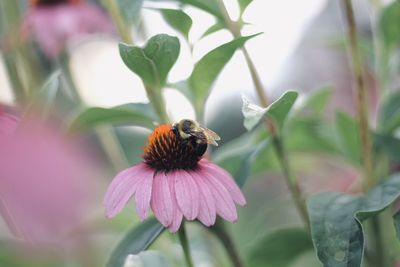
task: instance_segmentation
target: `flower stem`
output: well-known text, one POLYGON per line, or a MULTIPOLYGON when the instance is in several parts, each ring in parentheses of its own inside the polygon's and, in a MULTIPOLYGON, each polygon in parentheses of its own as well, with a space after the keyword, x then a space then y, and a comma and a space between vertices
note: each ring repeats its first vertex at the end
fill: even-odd
POLYGON ((297 209, 298 210, 302 220, 310 232, 310 223, 307 209, 300 189, 293 177, 291 173, 291 169, 289 166, 289 161, 287 158, 286 152, 283 145, 282 139, 277 136, 273 136, 273 141, 276 153, 277 153, 280 164, 287 184, 291 193, 297 209))
POLYGON ((186 262, 188 267, 194 267, 193 262, 190 251, 188 240, 185 228, 185 222, 183 222, 178 232, 179 239, 182 246, 186 262))
MULTIPOLYGON (((286 153, 281 136, 278 134, 276 123, 267 117, 265 119, 266 128, 272 136, 274 148, 279 160, 282 171, 285 177, 285 180, 289 189, 301 218, 305 225, 310 229, 309 218, 306 206, 301 191, 292 175, 289 162, 286 153)), ((252 78, 260 103, 263 107, 267 107, 269 104, 268 98, 266 94, 259 75, 251 58, 245 46, 243 46, 242 50, 252 78)), ((218 0, 219 7, 224 17, 225 24, 228 29, 235 38, 238 38, 242 36, 240 30, 239 24, 231 20, 224 4, 223 0, 218 0)))
POLYGON ((220 240, 227 252, 234 267, 243 267, 245 266, 242 262, 237 249, 230 235, 226 229, 223 223, 219 220, 217 220, 216 224, 211 228, 216 235, 220 240))
POLYGON ((152 105, 158 116, 160 120, 160 121, 164 123, 169 122, 169 119, 166 110, 165 102, 162 95, 162 89, 156 89, 145 86, 146 93, 149 99, 149 101, 152 105))
POLYGON ((365 180, 365 189, 369 189, 374 186, 375 182, 373 171, 373 166, 372 161, 373 157, 372 153, 370 136, 368 122, 367 95, 366 89, 363 77, 362 62, 358 44, 357 32, 353 9, 351 0, 343 0, 345 8, 348 36, 350 47, 350 52, 353 70, 354 78, 356 82, 357 104, 357 109, 359 124, 359 128, 363 161, 365 180))
POLYGON ((255 88, 260 101, 261 105, 265 107, 268 106, 268 98, 266 94, 265 95, 265 90, 262 84, 257 71, 253 62, 246 48, 243 46, 242 50, 251 75, 255 88))
POLYGON ((26 40, 24 40, 22 32, 21 11, 17 1, 0 1, 0 15, 1 19, 0 28, 0 32, 4 33, 3 37, 0 41, 0 48, 3 53, 7 73, 11 83, 14 96, 18 105, 22 107, 28 102, 30 96, 34 90, 39 88, 39 86, 42 81, 42 74, 40 70, 38 62, 34 58, 28 46, 26 40))
MULTIPOLYGON (((363 164, 364 178, 365 176, 364 185, 364 190, 367 191, 371 189, 376 183, 373 167, 373 158, 368 121, 367 96, 367 92, 363 76, 363 72, 361 54, 359 48, 356 24, 351 0, 342 0, 344 5, 347 27, 347 31, 350 48, 350 52, 354 78, 356 82, 357 104, 357 111, 359 123, 359 131, 361 143, 361 149, 363 164)), ((388 266, 388 259, 386 253, 382 248, 384 248, 385 242, 382 232, 382 228, 378 216, 371 219, 372 226, 371 230, 374 242, 373 243, 373 249, 375 252, 377 265, 382 266, 388 266)))
MULTIPOLYGON (((262 84, 261 80, 253 62, 245 46, 243 45, 242 50, 252 78, 254 85, 260 100, 262 106, 268 106, 268 99, 265 93, 265 89, 262 84)), ((238 23, 234 21, 232 21, 228 13, 225 5, 223 0, 218 0, 219 6, 224 18, 225 24, 228 29, 235 38, 240 38, 241 36, 240 27, 238 23)))
POLYGON ((123 42, 130 44, 134 43, 133 42, 133 39, 132 34, 130 31, 130 26, 126 24, 124 19, 121 14, 120 10, 116 2, 118 0, 102 0, 103 4, 110 14, 112 18, 120 36, 123 42))

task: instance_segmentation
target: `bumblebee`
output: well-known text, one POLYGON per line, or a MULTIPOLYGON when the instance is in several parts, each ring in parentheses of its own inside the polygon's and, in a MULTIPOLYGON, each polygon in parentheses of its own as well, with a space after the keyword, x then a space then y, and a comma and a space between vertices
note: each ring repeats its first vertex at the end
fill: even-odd
POLYGON ((172 130, 177 137, 184 141, 187 145, 191 145, 195 150, 198 156, 201 157, 205 152, 207 148, 208 144, 215 145, 213 146, 218 146, 218 142, 215 142, 220 140, 220 137, 216 133, 209 129, 201 126, 198 122, 192 120, 186 119, 182 119, 181 121, 172 125, 172 130))

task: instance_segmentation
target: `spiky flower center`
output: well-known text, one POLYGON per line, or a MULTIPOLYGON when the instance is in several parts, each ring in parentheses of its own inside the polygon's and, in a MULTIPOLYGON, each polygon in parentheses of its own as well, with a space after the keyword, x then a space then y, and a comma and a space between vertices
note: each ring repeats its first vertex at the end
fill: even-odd
POLYGON ((81 0, 31 0, 31 4, 34 6, 53 6, 61 4, 75 4, 81 2, 81 0))
POLYGON ((193 140, 180 138, 179 134, 173 132, 171 125, 167 124, 163 124, 156 128, 149 137, 144 149, 144 162, 151 167, 156 170, 168 171, 178 169, 192 169, 196 168, 198 162, 201 158, 202 153, 199 155, 198 148, 193 140))

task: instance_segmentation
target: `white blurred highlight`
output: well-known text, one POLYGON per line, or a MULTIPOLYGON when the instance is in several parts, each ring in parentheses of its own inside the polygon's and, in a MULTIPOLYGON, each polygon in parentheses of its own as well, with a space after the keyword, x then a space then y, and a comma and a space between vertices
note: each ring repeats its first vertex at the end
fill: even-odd
POLYGON ((144 267, 144 266, 139 256, 137 255, 128 255, 128 256, 125 261, 124 266, 125 267, 144 267))
POLYGON ((10 105, 14 104, 14 98, 8 76, 6 72, 4 60, 2 55, 0 52, 0 103, 10 105))
POLYGON ((86 103, 93 106, 99 106, 108 107, 130 102, 148 102, 147 97, 141 80, 126 67, 120 58, 118 48, 118 44, 115 40, 104 40, 90 41, 77 47, 74 51, 71 58, 71 71, 75 79, 77 86, 80 91, 81 96, 86 103))
POLYGON ((187 98, 182 94, 176 90, 172 89, 166 89, 164 92, 164 97, 166 102, 167 110, 170 119, 174 122, 180 121, 182 119, 195 119, 195 113, 193 108, 191 104, 187 98))

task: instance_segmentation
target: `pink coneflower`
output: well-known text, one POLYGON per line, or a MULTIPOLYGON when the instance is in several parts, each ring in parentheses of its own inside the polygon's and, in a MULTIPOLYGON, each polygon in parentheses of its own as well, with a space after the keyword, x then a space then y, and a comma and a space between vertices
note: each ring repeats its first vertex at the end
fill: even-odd
POLYGON ((29 32, 32 32, 41 50, 50 58, 55 58, 64 50, 67 45, 78 40, 85 35, 96 32, 114 32, 111 23, 104 12, 95 5, 87 3, 82 0, 31 0, 31 6, 26 15, 25 24, 29 32))
POLYGON ((17 126, 18 120, 16 117, 10 114, 4 112, 2 106, 0 106, 0 141, 3 137, 12 135, 14 133, 17 126))
POLYGON ((207 226, 214 225, 217 214, 226 220, 233 222, 237 221, 236 203, 242 206, 246 204, 245 198, 229 173, 211 162, 201 157, 206 149, 199 149, 193 136, 188 135, 184 139, 172 125, 164 124, 157 127, 149 137, 144 149, 143 162, 121 172, 113 179, 106 193, 104 202, 107 217, 112 217, 119 213, 131 197, 135 194, 136 210, 141 220, 146 219, 149 206, 158 220, 173 233, 179 229, 184 216, 187 220, 197 219, 207 226))
POLYGON ((67 137, 57 129, 40 120, 25 117, 22 121, 12 115, 0 112, 0 220, 3 218, 14 234, 18 237, 28 241, 37 243, 48 242, 62 244, 70 232, 80 229, 80 225, 94 195, 95 181, 94 176, 98 168, 88 151, 87 147, 73 139, 67 137))

